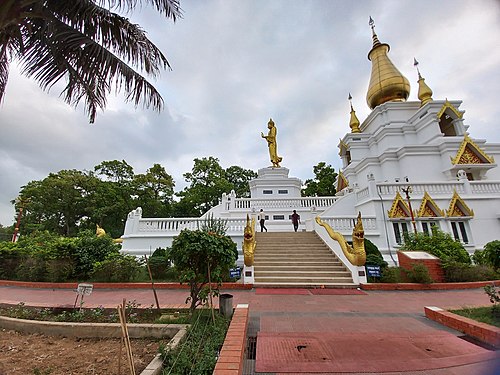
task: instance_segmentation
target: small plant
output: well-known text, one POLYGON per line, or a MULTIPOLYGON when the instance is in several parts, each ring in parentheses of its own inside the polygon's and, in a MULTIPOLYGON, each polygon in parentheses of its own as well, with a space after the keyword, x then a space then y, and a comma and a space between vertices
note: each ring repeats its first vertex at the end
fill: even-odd
POLYGON ((433 282, 433 281, 426 266, 422 264, 418 263, 412 265, 412 269, 410 270, 405 270, 406 275, 410 282, 415 283, 429 284, 433 282))
POLYGON ((488 285, 484 287, 485 292, 488 296, 490 300, 491 303, 493 303, 493 307, 492 310, 493 314, 500 315, 500 288, 497 288, 493 283, 492 285, 488 285))
POLYGON ((382 274, 380 280, 380 282, 385 283, 400 283, 402 280, 402 269, 399 267, 388 267, 382 270, 382 274))

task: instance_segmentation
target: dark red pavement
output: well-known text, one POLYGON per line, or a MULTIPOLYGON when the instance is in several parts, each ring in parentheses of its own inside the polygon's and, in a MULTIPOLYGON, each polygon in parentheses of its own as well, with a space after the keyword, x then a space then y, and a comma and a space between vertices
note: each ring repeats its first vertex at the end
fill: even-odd
MULTIPOLYGON (((372 374, 489 375, 500 374, 500 353, 483 348, 458 338, 461 334, 426 318, 424 312, 424 306, 437 306, 445 309, 460 307, 490 305, 489 299, 482 289, 426 291, 367 291, 363 294, 347 295, 316 295, 309 292, 298 294, 262 294, 253 290, 223 290, 233 295, 233 304, 248 303, 250 311, 248 335, 265 337, 285 349, 286 340, 278 340, 287 337, 309 340, 313 343, 308 349, 308 355, 319 358, 316 348, 333 348, 326 352, 330 358, 315 364, 299 360, 296 366, 288 366, 287 374, 298 373, 359 373, 372 374)), ((41 289, 0 286, 0 303, 16 304, 20 302, 35 306, 72 306, 77 295, 70 289, 41 289)), ((155 304, 152 291, 140 289, 94 289, 93 293, 84 299, 84 307, 106 306, 115 307, 124 299, 138 303, 145 307, 155 304)), ((187 289, 162 289, 157 291, 161 307, 183 306, 189 293, 187 289)), ((261 367, 269 363, 269 356, 262 357, 256 361, 257 370, 273 373, 285 373, 285 367, 261 367)), ((262 350, 266 344, 264 339, 261 343, 258 339, 257 350, 262 350)), ((295 355, 294 349, 287 348, 295 355)))

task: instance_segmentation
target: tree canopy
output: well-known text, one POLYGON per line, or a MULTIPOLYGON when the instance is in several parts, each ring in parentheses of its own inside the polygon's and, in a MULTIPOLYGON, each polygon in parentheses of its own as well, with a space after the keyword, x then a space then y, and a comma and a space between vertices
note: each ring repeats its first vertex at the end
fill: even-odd
POLYGON ((136 106, 142 102, 144 106, 161 110, 164 101, 157 90, 142 74, 155 78, 162 70, 170 68, 169 62, 140 26, 113 11, 131 12, 137 5, 150 4, 160 13, 174 21, 181 16, 179 0, 7 0, 0 3, 0 103, 4 96, 7 83, 10 62, 16 60, 20 62, 23 74, 34 79, 46 91, 62 79, 66 79, 66 85, 61 94, 67 103, 76 107, 82 99, 85 104, 85 108, 91 123, 95 120, 97 110, 105 108, 108 95, 113 88, 117 91, 124 90, 126 101, 133 102, 136 106))
POLYGON ((333 196, 336 194, 335 181, 337 177, 337 174, 332 166, 324 162, 320 162, 312 168, 315 176, 314 179, 307 179, 305 182, 305 187, 302 191, 302 196, 333 196))
POLYGON ((197 217, 203 214, 219 203, 223 193, 228 193, 235 189, 237 196, 249 196, 249 187, 248 182, 258 176, 254 171, 244 169, 238 166, 232 166, 225 170, 221 165, 218 158, 209 157, 199 159, 195 157, 192 171, 183 175, 185 179, 190 185, 176 195, 181 198, 177 205, 176 216, 190 216, 197 217))

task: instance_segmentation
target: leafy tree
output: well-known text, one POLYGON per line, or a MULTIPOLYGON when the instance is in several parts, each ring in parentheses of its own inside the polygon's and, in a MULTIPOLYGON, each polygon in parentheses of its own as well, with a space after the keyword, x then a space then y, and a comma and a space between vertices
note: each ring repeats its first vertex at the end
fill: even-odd
POLYGON ((436 228, 433 228, 432 237, 424 233, 411 233, 406 236, 404 243, 401 247, 401 251, 425 251, 437 257, 445 263, 454 261, 465 264, 471 264, 470 256, 461 243, 453 239, 450 234, 443 232, 436 228))
POLYGON ((111 10, 119 10, 131 11, 139 4, 148 3, 152 5, 161 13, 175 21, 181 14, 179 0, 81 0, 77 1, 49 0, 2 1, 0 8, 0 101, 4 98, 10 61, 16 58, 21 64, 23 74, 36 80, 43 89, 49 89, 64 77, 67 82, 62 94, 68 104, 75 106, 83 99, 90 122, 94 122, 97 110, 105 108, 107 96, 113 87, 118 91, 123 88, 127 100, 137 105, 141 102, 147 107, 151 106, 158 111, 163 107, 163 100, 155 87, 133 68, 155 78, 162 69, 170 68, 168 61, 159 49, 148 39, 144 30, 138 25, 111 10))
POLYGON ((314 179, 308 179, 304 182, 306 187, 302 190, 302 196, 333 196, 336 194, 335 181, 337 177, 337 173, 335 172, 334 168, 324 162, 320 162, 318 165, 314 166, 313 170, 315 177, 314 179))
POLYGON ((109 181, 116 182, 121 183, 119 184, 129 183, 133 180, 134 174, 133 167, 128 164, 125 160, 120 161, 116 160, 112 160, 110 161, 104 161, 94 167, 94 171, 95 171, 97 175, 106 177, 109 181))
POLYGON ((21 223, 21 232, 25 231, 30 232, 36 229, 41 230, 48 230, 57 233, 70 236, 77 234, 79 222, 90 215, 89 198, 95 194, 95 187, 100 181, 90 173, 81 172, 76 170, 63 170, 56 173, 52 173, 47 177, 41 181, 32 181, 22 188, 20 193, 28 202, 25 209, 24 219, 21 223))
POLYGON ((490 242, 485 245, 483 250, 479 250, 474 253, 472 257, 475 263, 481 265, 487 265, 492 266, 495 270, 500 270, 500 240, 496 240, 490 242))
POLYGON ((170 216, 173 193, 174 183, 172 176, 167 173, 164 167, 159 164, 155 164, 144 174, 139 174, 134 177, 133 190, 138 197, 136 203, 137 206, 141 206, 145 216, 154 217, 165 217, 170 216))
POLYGON ((212 232, 183 230, 173 241, 171 252, 171 258, 179 275, 181 283, 188 283, 190 287, 190 295, 186 302, 190 302, 190 312, 193 313, 197 306, 205 302, 209 296, 209 289, 207 285, 209 280, 209 269, 211 283, 216 283, 217 287, 213 289, 214 295, 218 295, 218 290, 222 282, 224 274, 231 267, 235 264, 238 256, 236 245, 229 237, 220 235, 212 232))
POLYGON ((221 167, 217 158, 211 157, 199 159, 195 157, 192 171, 183 175, 185 179, 190 185, 177 194, 181 199, 175 212, 181 216, 199 216, 206 212, 211 208, 217 205, 223 193, 229 193, 234 185, 227 180, 225 170, 221 167), (183 208, 186 212, 180 212, 179 207, 183 208))
POLYGON ((232 166, 226 169, 226 178, 233 186, 232 190, 234 190, 237 197, 250 197, 249 181, 256 178, 258 175, 254 171, 237 166, 232 166))

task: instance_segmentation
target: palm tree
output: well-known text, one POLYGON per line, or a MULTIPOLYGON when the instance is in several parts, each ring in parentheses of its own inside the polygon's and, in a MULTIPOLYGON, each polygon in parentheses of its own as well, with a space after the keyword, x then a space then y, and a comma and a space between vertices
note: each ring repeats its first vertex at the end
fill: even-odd
POLYGON ((61 94, 68 104, 75 106, 83 99, 90 123, 94 122, 97 110, 105 108, 107 96, 114 87, 118 91, 124 89, 126 101, 134 102, 135 106, 141 103, 145 106, 160 111, 163 105, 163 99, 156 89, 139 71, 150 77, 156 77, 162 69, 171 69, 167 59, 157 47, 149 40, 141 27, 112 11, 130 11, 137 5, 148 3, 152 5, 162 14, 174 21, 181 16, 179 0, 2 0, 0 7, 0 103, 5 94, 10 62, 16 60, 20 62, 22 74, 35 79, 43 90, 47 90, 64 77, 66 81, 66 85, 61 94))

